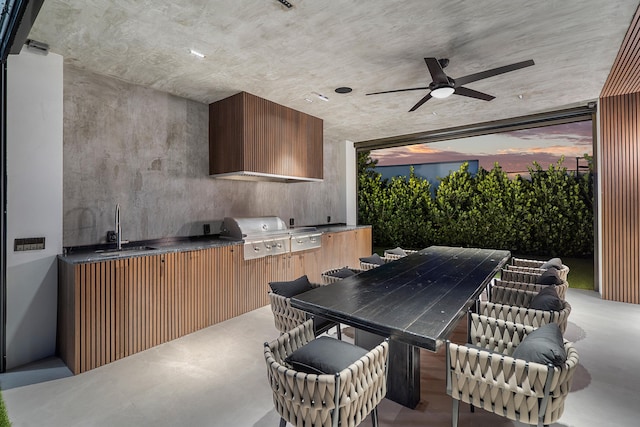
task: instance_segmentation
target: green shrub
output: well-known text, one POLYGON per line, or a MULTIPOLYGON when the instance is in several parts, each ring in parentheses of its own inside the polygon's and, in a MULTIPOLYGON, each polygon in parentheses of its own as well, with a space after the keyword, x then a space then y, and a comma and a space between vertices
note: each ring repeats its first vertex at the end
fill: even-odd
POLYGON ((383 180, 380 174, 375 172, 377 161, 371 160, 369 153, 360 153, 358 158, 359 174, 359 223, 372 225, 374 245, 382 247, 399 246, 410 248, 421 248, 436 244, 442 245, 507 249, 517 253, 580 256, 593 252, 593 186, 592 173, 580 174, 569 173, 562 165, 564 159, 544 170, 536 162, 529 169, 530 181, 519 176, 511 180, 496 162, 490 172, 481 168, 475 176, 469 173, 467 164, 462 165, 460 169, 443 178, 434 194, 429 181, 415 176, 412 168, 409 177, 395 177, 390 180, 383 180))
POLYGON ((1 392, 0 393, 0 427, 10 427, 11 423, 9 419, 1 392))

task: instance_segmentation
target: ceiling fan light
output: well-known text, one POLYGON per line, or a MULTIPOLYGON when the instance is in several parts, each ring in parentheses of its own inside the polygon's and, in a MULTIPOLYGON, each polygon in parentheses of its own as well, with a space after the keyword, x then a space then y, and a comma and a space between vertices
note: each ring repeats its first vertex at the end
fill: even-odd
POLYGON ((430 92, 431 96, 435 98, 441 99, 446 98, 453 94, 455 90, 453 87, 447 86, 443 86, 434 89, 430 92))

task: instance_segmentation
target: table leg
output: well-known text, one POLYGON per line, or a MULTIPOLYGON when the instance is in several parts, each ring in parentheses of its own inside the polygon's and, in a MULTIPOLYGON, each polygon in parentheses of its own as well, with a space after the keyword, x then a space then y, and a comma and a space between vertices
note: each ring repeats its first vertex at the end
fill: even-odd
MULTIPOLYGON (((393 401, 411 409, 414 409, 420 401, 420 348, 390 339, 389 346, 389 359, 387 383, 387 393, 386 397, 393 401)), ((355 331, 355 344, 363 348, 370 350, 384 340, 384 337, 357 329, 355 331)))

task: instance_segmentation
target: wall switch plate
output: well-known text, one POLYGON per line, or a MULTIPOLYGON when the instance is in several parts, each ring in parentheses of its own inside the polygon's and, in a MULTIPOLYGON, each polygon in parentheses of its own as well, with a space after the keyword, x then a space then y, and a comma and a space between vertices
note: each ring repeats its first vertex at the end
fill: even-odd
POLYGON ((203 229, 204 235, 209 235, 211 232, 210 224, 203 224, 203 229))
POLYGON ((290 218, 289 221, 289 226, 292 227, 296 224, 295 223, 294 218, 290 218))
POLYGON ((19 238, 14 240, 14 251, 24 251, 37 250, 41 250, 45 249, 45 237, 36 237, 34 238, 19 238))
POLYGON ((330 223, 331 221, 331 216, 327 216, 327 223, 330 223))

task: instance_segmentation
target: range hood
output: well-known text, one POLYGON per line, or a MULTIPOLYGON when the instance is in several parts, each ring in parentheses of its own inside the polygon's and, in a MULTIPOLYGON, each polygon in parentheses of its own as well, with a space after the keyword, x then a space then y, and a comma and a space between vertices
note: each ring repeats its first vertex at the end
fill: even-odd
POLYGON ((323 121, 317 118, 245 92, 240 93, 209 105, 209 175, 214 178, 254 181, 298 182, 323 181, 323 121))
POLYGON ((237 172, 233 172, 210 175, 214 178, 231 180, 246 181, 280 182, 290 183, 299 182, 322 182, 322 179, 306 177, 286 176, 271 174, 248 171, 239 171, 237 172))

